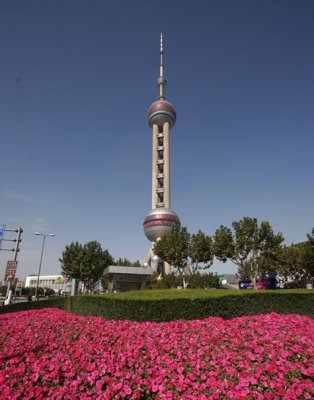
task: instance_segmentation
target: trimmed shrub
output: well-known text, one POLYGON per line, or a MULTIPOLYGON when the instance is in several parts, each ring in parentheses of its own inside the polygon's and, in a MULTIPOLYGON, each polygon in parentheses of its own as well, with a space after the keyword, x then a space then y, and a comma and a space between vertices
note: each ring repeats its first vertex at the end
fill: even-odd
POLYGON ((184 286, 183 279, 190 289, 201 288, 220 288, 221 286, 218 276, 211 274, 213 273, 205 274, 196 273, 189 276, 178 276, 173 274, 165 275, 160 281, 156 277, 152 285, 152 289, 163 289, 176 288, 179 286, 184 286))
POLYGON ((167 274, 169 275, 165 275, 162 279, 158 280, 158 278, 155 278, 154 282, 153 280, 152 288, 155 289, 164 289, 175 288, 178 286, 182 286, 183 284, 183 278, 179 276, 172 274, 167 274))
POLYGON ((58 297, 56 298, 52 298, 36 301, 20 302, 0 307, 0 314, 11 312, 23 311, 35 309, 50 308, 58 308, 66 310, 71 311, 71 297, 66 297, 62 298, 58 297))
POLYGON ((301 314, 314 317, 314 291, 298 290, 268 291, 254 291, 190 290, 184 290, 144 291, 115 294, 93 295, 59 298, 16 304, 0 307, 0 313, 19 311, 30 309, 55 307, 84 315, 98 315, 108 319, 122 320, 123 319, 141 321, 168 321, 182 319, 201 319, 213 316, 228 319, 245 315, 255 315, 273 312, 285 314, 301 314))
POLYGON ((213 275, 212 273, 206 274, 201 274, 197 273, 187 277, 186 282, 187 280, 188 286, 188 287, 192 289, 195 288, 220 288, 221 284, 217 275, 213 275))

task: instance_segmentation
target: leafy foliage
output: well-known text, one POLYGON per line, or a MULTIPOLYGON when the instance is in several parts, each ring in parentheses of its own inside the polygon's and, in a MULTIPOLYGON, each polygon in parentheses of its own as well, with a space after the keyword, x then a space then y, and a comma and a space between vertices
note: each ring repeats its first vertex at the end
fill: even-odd
POLYGON ((194 273, 202 269, 208 269, 213 263, 213 242, 211 237, 206 235, 200 230, 196 233, 191 236, 189 252, 191 263, 192 272, 194 273))
POLYGON ((307 234, 308 241, 297 244, 293 244, 284 248, 282 254, 282 264, 283 268, 280 272, 284 275, 285 278, 289 278, 291 282, 289 287, 304 287, 307 282, 312 282, 314 278, 314 227, 311 234, 307 234))
POLYGON ((139 267, 141 267, 142 266, 139 260, 137 260, 134 262, 131 261, 125 258, 122 259, 121 257, 116 260, 115 259, 112 265, 121 266, 139 267))
POLYGON ((153 282, 151 286, 154 289, 165 289, 176 288, 180 286, 184 288, 184 282, 189 289, 202 288, 220 288, 220 282, 218 277, 210 273, 208 274, 203 274, 197 273, 190 275, 184 277, 176 275, 174 273, 164 276, 161 280, 156 279, 156 274, 153 278, 153 282))
POLYGON ((106 267, 113 263, 113 259, 107 250, 103 250, 100 244, 96 241, 92 241, 83 245, 76 242, 66 246, 65 250, 62 253, 62 257, 60 261, 62 265, 62 274, 79 280, 79 281, 83 282, 87 290, 93 290, 96 284, 101 278, 106 267))
POLYGON ((1 287, 0 285, 0 294, 1 296, 5 296, 7 292, 7 286, 2 285, 1 287))
POLYGON ((155 254, 175 268, 175 270, 181 274, 189 275, 201 269, 207 269, 212 265, 213 261, 212 239, 199 230, 196 234, 190 235, 186 227, 182 227, 179 225, 174 226, 169 234, 161 238, 155 245, 153 250, 155 254))
POLYGON ((311 233, 312 234, 307 234, 307 237, 310 245, 313 246, 314 246, 314 228, 313 226, 311 233))
POLYGON ((217 289, 221 287, 221 284, 217 275, 213 275, 212 273, 200 274, 201 273, 196 273, 186 277, 187 285, 188 283, 188 288, 192 289, 201 288, 215 288, 217 289))
POLYGON ((164 276, 162 279, 158 279, 158 277, 156 273, 155 272, 151 278, 153 283, 149 286, 155 289, 165 289, 176 288, 179 286, 183 286, 182 276, 175 275, 174 273, 169 274, 164 276))
POLYGON ((167 235, 162 237, 159 241, 155 243, 153 251, 157 255, 164 261, 168 262, 172 266, 178 271, 182 273, 184 269, 188 268, 189 247, 190 241, 190 235, 186 228, 182 227, 178 224, 172 228, 171 232, 167 235))
POLYGON ((269 222, 264 221, 259 225, 256 218, 244 217, 242 220, 233 222, 232 225, 233 230, 222 225, 216 232, 214 238, 214 252, 217 259, 223 262, 229 260, 238 266, 238 272, 241 279, 251 279, 255 282, 257 275, 265 276, 269 272, 274 269, 279 265, 280 256, 282 247, 282 243, 284 239, 281 233, 275 234, 269 222))
POLYGON ((284 247, 282 254, 281 262, 282 268, 279 269, 279 273, 284 277, 286 283, 285 286, 292 288, 304 287, 306 282, 305 275, 305 266, 306 248, 305 244, 297 245, 292 244, 292 245, 284 247))
POLYGON ((308 241, 306 244, 305 264, 304 266, 307 275, 307 279, 312 279, 312 283, 314 283, 314 233, 314 229, 313 227, 311 234, 307 234, 308 241))

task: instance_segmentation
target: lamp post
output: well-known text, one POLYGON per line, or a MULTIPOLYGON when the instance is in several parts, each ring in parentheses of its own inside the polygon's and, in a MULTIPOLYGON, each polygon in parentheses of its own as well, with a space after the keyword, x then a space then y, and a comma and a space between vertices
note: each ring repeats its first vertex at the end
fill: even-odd
POLYGON ((37 278, 35 294, 35 300, 39 299, 37 297, 39 281, 39 277, 41 272, 41 268, 43 255, 45 243, 46 237, 50 236, 52 237, 56 235, 52 233, 48 234, 44 234, 37 232, 33 232, 38 236, 42 236, 43 238, 41 253, 41 255, 39 267, 37 278))

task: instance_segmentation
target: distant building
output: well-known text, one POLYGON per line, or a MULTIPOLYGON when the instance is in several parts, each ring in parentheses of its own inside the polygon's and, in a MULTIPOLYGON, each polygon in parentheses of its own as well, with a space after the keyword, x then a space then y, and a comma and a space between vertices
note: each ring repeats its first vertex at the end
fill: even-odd
POLYGON ((104 273, 104 277, 108 279, 108 291, 111 292, 118 291, 137 290, 145 288, 146 284, 147 278, 152 275, 153 271, 150 267, 137 267, 115 266, 110 266, 105 269, 104 273))
MULTIPOLYGON (((70 294, 72 285, 71 279, 65 277, 61 275, 47 275, 45 276, 41 275, 40 274, 39 279, 38 287, 45 288, 53 289, 56 293, 60 290, 65 292, 70 294)), ((34 288, 36 288, 37 282, 37 275, 30 275, 26 277, 25 282, 25 287, 34 288)))

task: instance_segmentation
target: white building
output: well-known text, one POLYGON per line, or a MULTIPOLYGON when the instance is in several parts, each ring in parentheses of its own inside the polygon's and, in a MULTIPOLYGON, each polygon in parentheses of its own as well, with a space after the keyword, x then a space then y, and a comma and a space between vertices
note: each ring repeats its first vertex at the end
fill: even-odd
MULTIPOLYGON (((53 289, 56 293, 60 290, 65 291, 63 292, 71 293, 71 289, 72 285, 71 279, 65 277, 61 275, 47 275, 45 276, 41 275, 40 274, 39 279, 38 287, 44 288, 48 288, 53 289)), ((30 275, 26 277, 25 282, 25 287, 36 288, 38 275, 30 275)))

